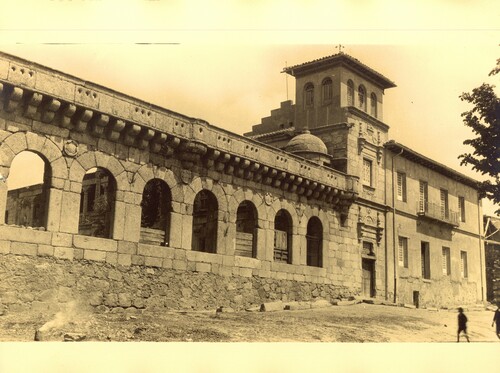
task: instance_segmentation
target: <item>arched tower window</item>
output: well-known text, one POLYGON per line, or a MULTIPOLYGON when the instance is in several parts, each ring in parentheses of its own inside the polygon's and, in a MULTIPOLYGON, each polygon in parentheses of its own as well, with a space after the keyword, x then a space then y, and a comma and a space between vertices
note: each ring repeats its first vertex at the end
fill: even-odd
POLYGON ((192 250, 211 253, 216 253, 217 240, 218 206, 217 200, 214 194, 207 190, 202 190, 195 197, 193 208, 193 221, 192 244, 192 250))
POLYGON ((370 112, 373 117, 377 117, 378 113, 377 112, 377 97, 374 92, 373 94, 372 92, 371 96, 370 105, 370 112))
POLYGON ((305 96, 304 99, 304 103, 306 107, 310 107, 314 106, 314 85, 311 83, 307 83, 304 88, 304 92, 305 96))
POLYGON ((274 260, 280 262, 291 263, 292 232, 292 220, 290 214, 286 210, 282 209, 277 212, 275 217, 274 226, 275 233, 274 236, 274 260))
POLYGON ((347 85, 347 105, 349 106, 353 106, 354 104, 354 84, 352 80, 348 80, 347 85))
POLYGON ((364 86, 362 85, 361 84, 358 88, 358 100, 359 108, 362 110, 366 111, 366 90, 364 86))
POLYGON ((48 203, 51 173, 50 166, 47 161, 36 153, 29 151, 22 151, 14 158, 10 167, 10 171, 7 184, 8 188, 6 209, 5 216, 5 224, 9 224, 37 228, 47 228, 48 203))
POLYGON ((238 207, 237 211, 236 230, 236 238, 235 255, 249 257, 256 257, 256 246, 257 212, 253 203, 249 201, 243 201, 238 207))
POLYGON ((111 238, 112 236, 112 226, 114 218, 114 209, 116 194, 116 183, 114 178, 108 170, 99 167, 88 170, 83 178, 80 202, 80 212, 78 229, 80 234, 89 236, 111 238))
POLYGON ((325 78, 322 83, 322 99, 323 103, 331 101, 333 96, 333 92, 332 79, 330 78, 325 78))
POLYGON ((323 230, 321 222, 318 217, 313 217, 308 221, 306 237, 307 243, 307 265, 310 266, 322 267, 322 252, 323 230))
POLYGON ((156 245, 169 246, 171 204, 171 192, 165 181, 158 179, 152 179, 145 185, 142 197, 141 208, 141 225, 140 242, 156 245))

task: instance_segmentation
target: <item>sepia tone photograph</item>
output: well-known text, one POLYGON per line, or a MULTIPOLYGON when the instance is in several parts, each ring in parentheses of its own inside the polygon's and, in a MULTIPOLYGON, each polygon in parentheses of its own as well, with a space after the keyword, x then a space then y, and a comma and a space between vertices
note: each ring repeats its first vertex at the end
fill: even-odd
POLYGON ((7 371, 28 371, 47 365, 55 370, 91 371, 163 371, 166 366, 179 371, 277 371, 330 370, 340 360, 339 371, 381 371, 387 355, 413 356, 416 352, 435 356, 414 363, 416 371, 443 370, 451 358, 459 370, 495 369, 494 352, 500 339, 500 201, 498 133, 499 33, 495 17, 476 4, 451 5, 446 0, 416 9, 402 5, 294 3, 284 9, 272 4, 240 2, 227 8, 143 0, 122 6, 114 0, 22 2, 34 13, 59 17, 53 25, 44 17, 8 18, 11 5, 1 17, 0 62, 0 363, 7 371), (383 25, 373 14, 396 9, 414 21, 411 27, 400 18, 383 25), (77 367, 67 361, 85 352, 95 358, 77 367), (342 357, 359 354, 368 358, 346 363, 342 357), (25 351, 34 352, 34 358, 24 362, 25 351), (441 19, 445 9, 450 16, 445 25, 441 19), (109 18, 120 10, 120 22, 109 18))

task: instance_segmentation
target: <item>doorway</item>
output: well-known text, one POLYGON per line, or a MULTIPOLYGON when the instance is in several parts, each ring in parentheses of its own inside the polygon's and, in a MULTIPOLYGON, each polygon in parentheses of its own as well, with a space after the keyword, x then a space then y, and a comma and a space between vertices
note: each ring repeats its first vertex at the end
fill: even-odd
POLYGON ((362 292, 364 296, 371 297, 375 297, 375 276, 374 265, 375 261, 370 259, 362 259, 362 292))

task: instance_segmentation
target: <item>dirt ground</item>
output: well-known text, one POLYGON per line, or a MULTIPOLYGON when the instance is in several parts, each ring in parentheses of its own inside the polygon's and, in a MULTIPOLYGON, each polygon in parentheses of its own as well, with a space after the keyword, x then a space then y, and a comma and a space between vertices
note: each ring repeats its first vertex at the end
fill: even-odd
MULTIPOLYGON (((41 328, 40 338, 44 341, 78 340, 100 342, 108 341, 117 342, 132 341, 167 342, 380 342, 456 342, 457 315, 455 310, 444 310, 434 311, 361 303, 347 306, 333 306, 324 308, 290 311, 264 312, 197 312, 136 311, 132 312, 97 312, 75 308, 57 314, 23 313, 19 314, 7 313, 0 317, 0 341, 15 342, 34 340, 35 331, 41 328)), ((465 310, 468 318, 469 335, 471 342, 500 342, 491 326, 493 312, 486 310, 465 310)))

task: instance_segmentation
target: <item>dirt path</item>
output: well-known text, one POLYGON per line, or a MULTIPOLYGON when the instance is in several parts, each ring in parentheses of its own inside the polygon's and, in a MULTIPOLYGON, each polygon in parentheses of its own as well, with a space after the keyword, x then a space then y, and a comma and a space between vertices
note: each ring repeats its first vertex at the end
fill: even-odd
MULTIPOLYGON (((66 332, 84 337, 88 341, 223 342, 456 342, 456 311, 433 311, 376 305, 362 304, 296 311, 219 313, 217 317, 215 312, 140 312, 100 313, 79 311, 69 315, 46 315, 25 313, 16 315, 7 314, 0 317, 0 341, 33 341, 35 331, 47 322, 58 319, 58 325, 44 333, 43 339, 49 341, 62 341, 66 332)), ((472 342, 499 342, 491 325, 492 311, 466 311, 469 321, 469 334, 472 342)))

